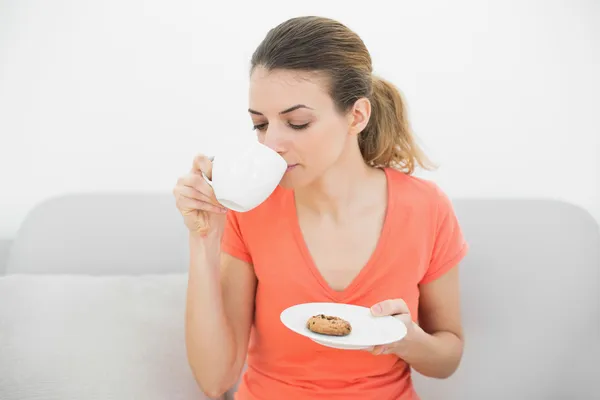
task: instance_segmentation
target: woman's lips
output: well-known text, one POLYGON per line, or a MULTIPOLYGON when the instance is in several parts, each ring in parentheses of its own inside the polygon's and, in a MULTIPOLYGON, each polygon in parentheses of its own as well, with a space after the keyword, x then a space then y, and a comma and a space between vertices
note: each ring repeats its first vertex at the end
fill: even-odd
POLYGON ((287 171, 291 170, 292 169, 298 165, 299 164, 289 164, 287 167, 287 171))

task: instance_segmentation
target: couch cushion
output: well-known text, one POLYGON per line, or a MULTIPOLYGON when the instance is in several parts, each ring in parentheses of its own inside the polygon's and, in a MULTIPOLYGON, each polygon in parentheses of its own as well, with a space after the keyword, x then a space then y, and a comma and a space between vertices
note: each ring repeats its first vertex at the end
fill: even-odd
POLYGON ((187 362, 184 338, 184 316, 187 276, 183 274, 166 274, 138 277, 101 277, 54 275, 13 275, 0 277, 0 399, 5 400, 65 400, 98 399, 129 400, 133 399, 156 400, 197 400, 205 398, 197 386, 187 362))

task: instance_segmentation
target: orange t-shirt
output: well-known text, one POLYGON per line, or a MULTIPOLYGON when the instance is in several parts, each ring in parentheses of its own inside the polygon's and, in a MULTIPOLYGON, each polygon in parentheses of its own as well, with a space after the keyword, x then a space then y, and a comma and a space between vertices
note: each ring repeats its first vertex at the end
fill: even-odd
POLYGON ((248 351, 247 369, 242 378, 235 398, 239 400, 298 399, 377 399, 412 400, 419 399, 412 386, 410 367, 395 355, 373 355, 366 351, 339 350, 322 346, 287 329, 280 321, 280 313, 290 306, 310 302, 338 302, 370 307, 381 300, 401 298, 409 305, 414 321, 418 319, 419 285, 433 281, 455 266, 466 255, 467 247, 449 198, 433 183, 386 167, 388 206, 380 239, 369 261, 346 289, 340 292, 330 288, 312 261, 298 224, 293 191, 278 187, 264 203, 248 213, 229 212, 221 250, 253 265, 258 281, 255 303, 255 313, 248 351))

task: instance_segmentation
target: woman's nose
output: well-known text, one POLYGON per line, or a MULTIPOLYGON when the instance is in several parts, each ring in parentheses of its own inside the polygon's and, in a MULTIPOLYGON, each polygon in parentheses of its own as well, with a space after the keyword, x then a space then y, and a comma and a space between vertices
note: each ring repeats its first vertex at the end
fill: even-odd
POLYGON ((261 143, 282 155, 284 151, 284 145, 283 135, 281 133, 281 131, 276 128, 272 128, 269 126, 266 132, 262 135, 262 139, 261 143))

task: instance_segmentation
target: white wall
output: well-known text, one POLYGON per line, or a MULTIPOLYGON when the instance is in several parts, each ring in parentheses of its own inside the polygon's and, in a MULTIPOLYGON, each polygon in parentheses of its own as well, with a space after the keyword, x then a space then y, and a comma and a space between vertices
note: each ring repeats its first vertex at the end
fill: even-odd
POLYGON ((247 135, 253 135, 247 115, 247 68, 251 53, 269 28, 289 17, 304 14, 318 14, 342 20, 361 35, 372 52, 377 72, 400 85, 408 100, 415 130, 441 168, 428 176, 440 183, 451 196, 545 197, 562 199, 585 207, 600 221, 600 123, 593 113, 599 108, 600 78, 600 7, 596 1, 405 1, 304 1, 296 3, 253 0, 233 7, 230 2, 134 0, 11 0, 0 3, 0 237, 11 237, 30 208, 43 199, 66 192, 113 190, 171 190, 176 178, 187 169, 194 152, 208 152, 247 135))

